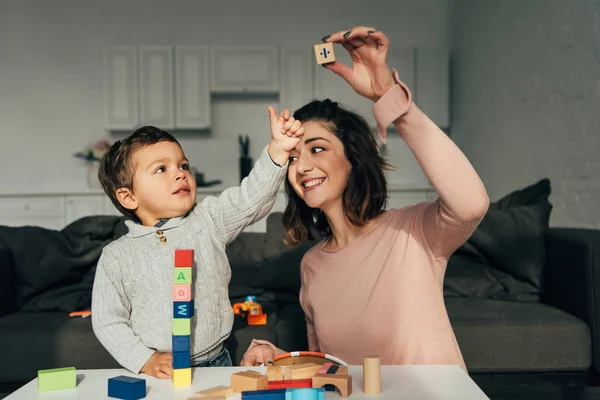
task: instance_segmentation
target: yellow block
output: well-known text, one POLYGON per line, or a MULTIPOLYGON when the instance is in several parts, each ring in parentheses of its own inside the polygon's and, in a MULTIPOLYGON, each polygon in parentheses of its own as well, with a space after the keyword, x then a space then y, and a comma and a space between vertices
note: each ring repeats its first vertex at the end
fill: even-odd
POLYGON ((190 386, 192 382, 192 369, 190 368, 186 368, 184 369, 174 369, 173 380, 174 387, 175 386, 190 386))

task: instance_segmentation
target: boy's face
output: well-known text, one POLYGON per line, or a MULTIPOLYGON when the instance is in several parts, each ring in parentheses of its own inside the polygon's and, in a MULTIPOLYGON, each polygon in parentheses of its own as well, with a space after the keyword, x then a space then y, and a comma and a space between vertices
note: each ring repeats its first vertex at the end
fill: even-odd
POLYGON ((139 149, 134 153, 132 163, 134 169, 133 186, 133 191, 121 201, 124 207, 135 210, 143 225, 148 226, 153 226, 163 218, 179 217, 187 213, 195 205, 196 195, 196 183, 189 170, 189 163, 178 143, 163 141, 139 149))

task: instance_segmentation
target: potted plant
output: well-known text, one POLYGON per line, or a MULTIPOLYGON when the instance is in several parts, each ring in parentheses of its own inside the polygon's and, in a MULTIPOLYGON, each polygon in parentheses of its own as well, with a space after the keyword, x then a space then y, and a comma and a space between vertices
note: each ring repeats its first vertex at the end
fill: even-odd
POLYGON ((87 180, 90 188, 100 188, 101 186, 97 176, 100 162, 104 156, 109 150, 112 144, 108 139, 100 139, 96 143, 86 146, 82 151, 75 153, 75 157, 82 159, 88 164, 88 173, 87 180))

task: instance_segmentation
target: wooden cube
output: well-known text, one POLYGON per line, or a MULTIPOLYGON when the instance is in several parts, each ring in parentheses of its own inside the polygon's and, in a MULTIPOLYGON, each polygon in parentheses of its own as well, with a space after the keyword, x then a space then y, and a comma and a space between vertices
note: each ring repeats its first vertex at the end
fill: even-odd
POLYGON ((192 268, 190 267, 182 267, 180 268, 175 268, 174 271, 174 284, 178 285, 181 284, 192 284, 192 268))
POLYGON ((173 320, 173 328, 172 332, 174 336, 187 336, 191 335, 191 319, 187 318, 176 318, 174 319, 173 320))
POLYGON ((76 387, 76 371, 75 367, 64 367, 66 368, 61 368, 41 370, 38 371, 38 391, 41 392, 47 391, 67 389, 76 387))
POLYGON ((195 397, 200 398, 206 399, 207 397, 220 396, 226 398, 233 396, 233 389, 224 385, 220 385, 201 391, 195 393, 195 397))
POLYGON ((175 267, 193 267, 194 251, 193 249, 176 249, 175 252, 175 267))
POLYGON ((325 43, 321 44, 314 45, 314 49, 316 57, 317 64, 325 64, 330 63, 336 61, 333 47, 333 43, 325 43))
POLYGON ((268 390, 268 379, 266 375, 262 375, 260 372, 254 371, 243 371, 231 375, 231 386, 234 392, 239 393, 243 391, 268 390))
POLYGON ((191 301, 192 295, 191 285, 189 284, 184 284, 180 285, 174 285, 173 288, 173 300, 179 302, 186 302, 191 301))
POLYGON ((127 376, 118 376, 108 379, 108 397, 129 400, 138 400, 146 397, 146 380, 127 376))
POLYGON ((179 386, 190 386, 192 382, 192 369, 190 368, 186 368, 184 369, 174 369, 173 372, 173 382, 174 386, 178 387, 179 386))

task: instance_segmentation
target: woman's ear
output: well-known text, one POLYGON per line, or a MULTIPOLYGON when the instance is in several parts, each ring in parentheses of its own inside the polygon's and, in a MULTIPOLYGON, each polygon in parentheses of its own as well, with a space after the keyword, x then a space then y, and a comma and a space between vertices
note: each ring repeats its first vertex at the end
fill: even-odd
POLYGON ((120 204, 125 208, 131 210, 136 210, 138 207, 138 203, 131 189, 125 188, 119 188, 116 192, 116 196, 120 204))

